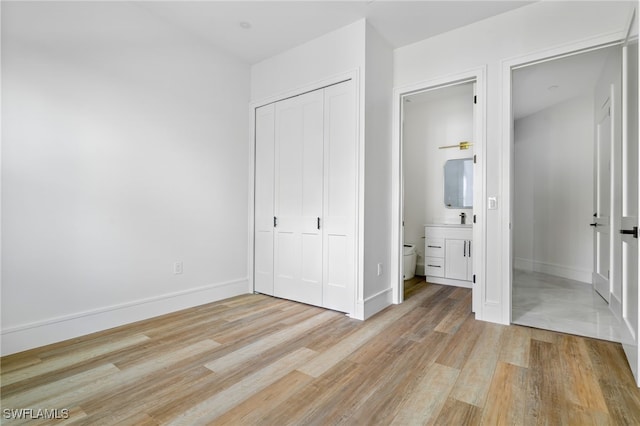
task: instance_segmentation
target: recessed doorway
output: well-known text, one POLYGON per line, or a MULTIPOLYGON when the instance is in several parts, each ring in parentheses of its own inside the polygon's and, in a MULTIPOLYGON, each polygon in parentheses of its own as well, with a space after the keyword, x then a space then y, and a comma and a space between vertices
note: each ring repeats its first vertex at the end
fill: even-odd
POLYGON ((484 253, 483 238, 484 220, 479 213, 483 210, 484 178, 483 169, 484 147, 484 68, 464 73, 400 88, 394 91, 394 110, 397 114, 394 131, 392 204, 398 208, 392 211, 393 235, 391 275, 397 278, 393 294, 393 303, 402 303, 404 280, 412 275, 421 276, 430 275, 429 266, 425 260, 430 257, 440 261, 440 267, 444 272, 445 243, 440 248, 442 253, 426 253, 425 225, 459 226, 463 220, 465 228, 449 244, 450 248, 458 248, 448 265, 459 265, 463 273, 442 284, 464 283, 463 287, 473 288, 473 311, 480 320, 477 304, 484 274, 484 253), (459 177, 460 205, 453 205, 453 197, 445 202, 445 164, 448 160, 469 162, 460 165, 458 173, 450 173, 459 177), (404 264, 405 243, 416 252, 416 267, 407 272, 404 264), (467 167, 469 172, 465 178, 461 174, 467 167))
POLYGON ((616 312, 618 308, 616 289, 610 285, 610 272, 613 268, 611 221, 614 189, 611 176, 614 141, 619 137, 620 89, 621 45, 614 45, 520 67, 512 71, 513 145, 513 214, 512 323, 614 341, 620 341, 619 328, 616 312))

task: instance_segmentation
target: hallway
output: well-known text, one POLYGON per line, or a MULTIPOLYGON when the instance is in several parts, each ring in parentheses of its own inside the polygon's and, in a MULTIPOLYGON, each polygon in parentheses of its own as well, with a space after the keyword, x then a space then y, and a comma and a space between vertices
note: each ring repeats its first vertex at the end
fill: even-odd
POLYGON ((522 325, 611 341, 620 342, 617 320, 610 311, 607 304, 593 289, 591 285, 538 272, 531 272, 514 269, 513 274, 512 303, 512 323, 522 325))

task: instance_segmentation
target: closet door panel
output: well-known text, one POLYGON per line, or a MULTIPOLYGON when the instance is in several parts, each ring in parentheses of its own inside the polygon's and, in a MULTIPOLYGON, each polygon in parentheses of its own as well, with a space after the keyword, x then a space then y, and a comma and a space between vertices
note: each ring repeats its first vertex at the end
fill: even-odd
POLYGON ((355 296, 355 267, 356 263, 355 242, 357 195, 357 147, 355 97, 353 82, 347 81, 324 89, 324 170, 323 237, 324 258, 323 307, 345 312, 353 312, 355 296))
POLYGON ((276 296, 321 306, 322 300, 322 238, 317 226, 317 219, 322 213, 322 202, 323 182, 322 178, 323 122, 323 99, 322 92, 313 92, 276 103, 275 122, 275 215, 277 219, 275 230, 275 251, 274 292, 276 296))
POLYGON ((256 109, 255 126, 255 198, 254 271, 254 290, 261 293, 273 295, 274 272, 273 268, 274 258, 274 230, 273 226, 274 206, 274 132, 275 108, 273 104, 256 109))

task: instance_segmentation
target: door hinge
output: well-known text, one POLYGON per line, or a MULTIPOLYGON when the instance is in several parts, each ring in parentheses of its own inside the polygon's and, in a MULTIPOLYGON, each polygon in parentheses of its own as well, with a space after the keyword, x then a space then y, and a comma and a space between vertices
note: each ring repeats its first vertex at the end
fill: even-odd
POLYGON ((277 217, 274 216, 273 219, 273 226, 274 228, 277 227, 277 217))
POLYGON ((473 218, 473 222, 475 225, 476 221, 476 216, 474 213, 473 218))
POLYGON ((476 162, 477 164, 477 157, 474 153, 473 160, 474 165, 476 162))
POLYGON ((477 95, 474 95, 473 99, 473 103, 476 104, 477 104, 477 95))
POLYGON ((473 274, 472 281, 475 285, 476 282, 476 276, 477 275, 473 274))

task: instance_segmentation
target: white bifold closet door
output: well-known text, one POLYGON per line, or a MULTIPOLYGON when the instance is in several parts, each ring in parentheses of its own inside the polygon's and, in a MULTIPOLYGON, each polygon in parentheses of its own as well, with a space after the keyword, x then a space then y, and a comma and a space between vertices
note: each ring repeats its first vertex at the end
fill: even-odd
POLYGON ((274 207, 274 151, 275 137, 274 133, 275 105, 271 104, 256 109, 255 118, 255 205, 254 228, 254 290, 257 292, 272 295, 274 290, 273 261, 274 207))
POLYGON ((324 222, 323 233, 323 307, 349 313, 354 312, 356 271, 357 267, 355 239, 357 222, 357 173, 358 167, 356 125, 355 96, 353 80, 324 88, 324 186, 323 209, 324 222))
POLYGON ((280 101, 256 110, 255 255, 255 291, 345 312, 352 312, 355 298, 355 243, 357 188, 357 173, 355 111, 353 86, 350 80, 339 84, 280 101))
POLYGON ((275 195, 274 266, 274 295, 276 296, 316 305, 322 305, 322 235, 320 231, 323 197, 323 91, 315 91, 276 103, 275 140, 275 195))

